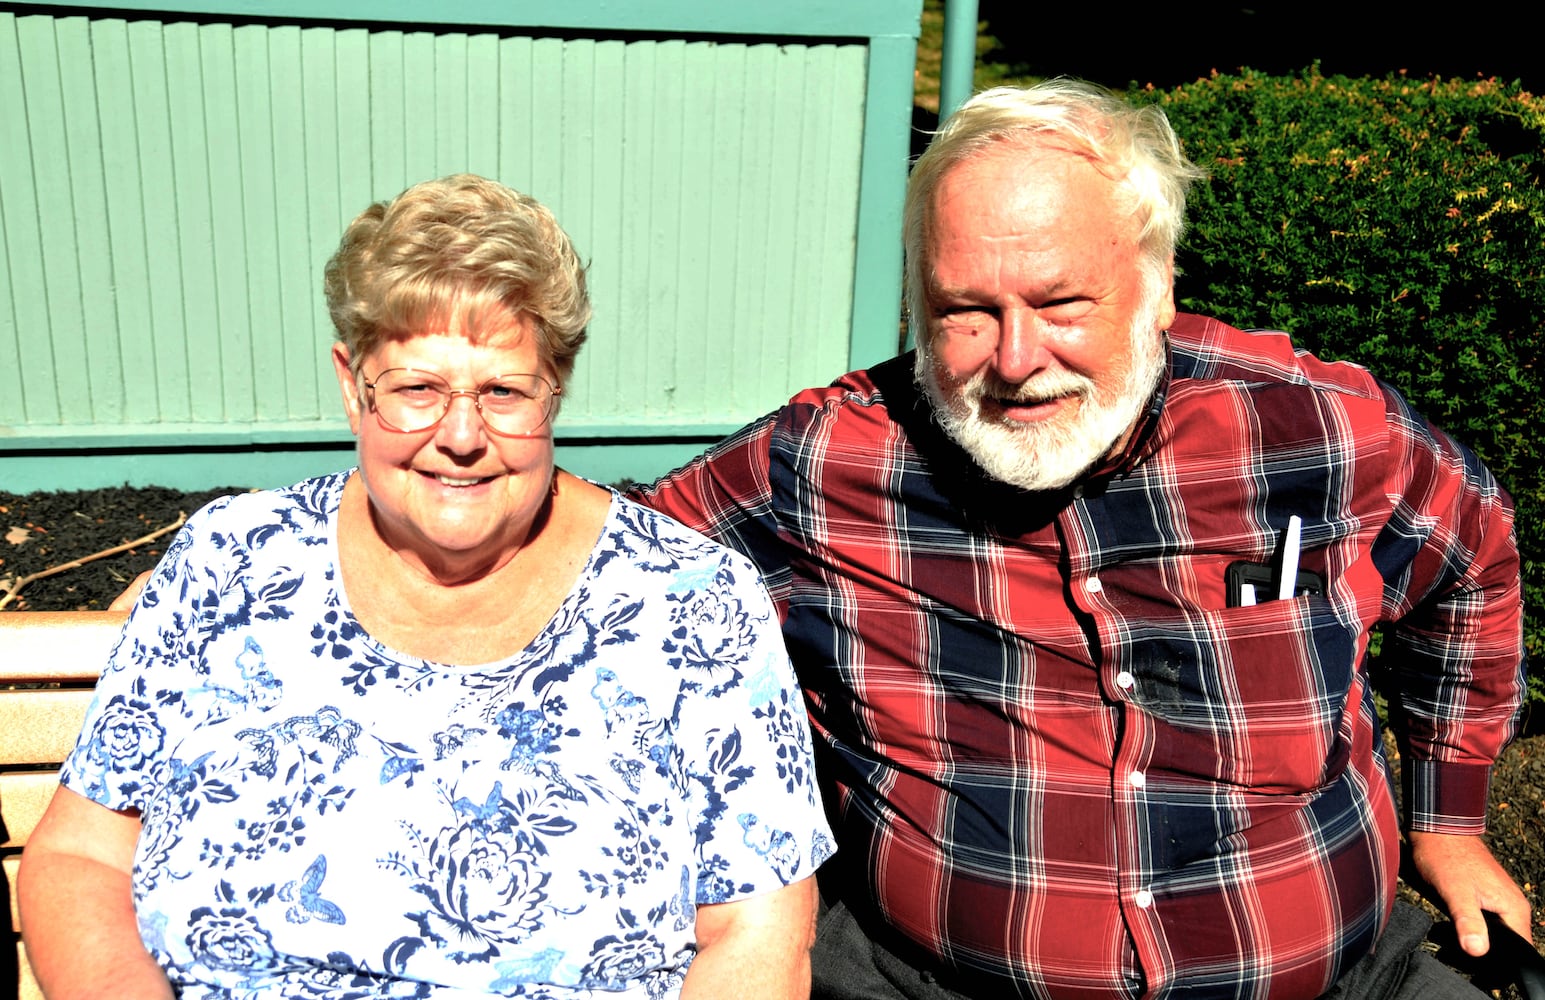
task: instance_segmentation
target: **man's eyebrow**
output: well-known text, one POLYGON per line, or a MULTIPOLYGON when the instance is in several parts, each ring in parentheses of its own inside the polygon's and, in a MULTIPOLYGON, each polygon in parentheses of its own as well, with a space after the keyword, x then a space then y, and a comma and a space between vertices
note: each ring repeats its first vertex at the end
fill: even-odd
POLYGON ((984 289, 967 286, 948 286, 930 276, 923 289, 927 297, 933 299, 953 299, 983 302, 996 302, 1006 296, 1031 302, 1075 298, 1094 297, 1087 284, 1069 276, 1057 275, 1048 279, 1011 288, 984 289))
POLYGON ((929 281, 925 287, 925 291, 932 297, 945 298, 979 298, 977 294, 968 288, 960 286, 947 286, 936 281, 929 281))

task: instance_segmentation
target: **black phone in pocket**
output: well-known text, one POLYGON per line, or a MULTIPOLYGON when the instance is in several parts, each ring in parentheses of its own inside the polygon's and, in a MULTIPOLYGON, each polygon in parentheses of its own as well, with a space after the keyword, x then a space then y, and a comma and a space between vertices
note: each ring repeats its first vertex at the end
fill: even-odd
MULTIPOLYGON (((1227 607, 1240 607, 1277 599, 1279 581, 1277 568, 1268 564, 1237 561, 1228 565, 1225 576, 1227 607)), ((1295 581, 1294 596, 1322 596, 1325 588, 1324 579, 1312 570, 1298 569, 1295 581)))

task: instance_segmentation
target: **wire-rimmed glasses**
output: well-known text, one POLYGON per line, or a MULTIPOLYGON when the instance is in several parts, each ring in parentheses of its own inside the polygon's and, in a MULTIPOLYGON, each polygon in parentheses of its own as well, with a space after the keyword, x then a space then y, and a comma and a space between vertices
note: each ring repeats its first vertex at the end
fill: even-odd
POLYGON ((489 432, 505 436, 524 436, 536 433, 548 422, 561 389, 540 375, 527 373, 503 374, 485 380, 475 389, 454 389, 437 373, 409 368, 391 368, 363 381, 370 406, 385 425, 397 431, 411 433, 432 429, 444 418, 454 397, 460 395, 471 396, 489 432))

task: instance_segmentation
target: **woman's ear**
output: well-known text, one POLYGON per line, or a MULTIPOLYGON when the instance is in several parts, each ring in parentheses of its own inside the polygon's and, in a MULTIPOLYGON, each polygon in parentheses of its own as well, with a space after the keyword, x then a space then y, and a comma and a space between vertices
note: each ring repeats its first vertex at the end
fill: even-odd
POLYGON ((351 369, 349 348, 344 343, 335 343, 331 350, 331 356, 352 433, 358 437, 364 407, 359 380, 351 369))

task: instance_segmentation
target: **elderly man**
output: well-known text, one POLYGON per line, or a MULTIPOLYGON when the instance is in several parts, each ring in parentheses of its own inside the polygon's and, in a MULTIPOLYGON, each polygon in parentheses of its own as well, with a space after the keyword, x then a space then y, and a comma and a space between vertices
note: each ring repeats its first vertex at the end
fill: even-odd
POLYGON ((1518 559, 1509 500, 1480 462, 1362 369, 1297 353, 1283 334, 1246 332, 1174 310, 1172 258, 1194 169, 1158 109, 1137 109, 1090 87, 1064 82, 980 94, 952 118, 914 168, 906 203, 909 298, 918 351, 802 394, 647 491, 647 502, 754 557, 782 607, 787 640, 806 687, 840 851, 829 870, 816 959, 817 996, 991 998, 1480 996, 1415 947, 1427 925, 1394 897, 1404 827, 1415 866, 1447 904, 1467 951, 1486 950, 1485 908, 1527 935, 1529 904, 1481 843, 1490 764, 1513 733, 1524 689, 1518 559), (1392 797, 1367 657, 1374 628, 1385 629, 1380 667, 1406 745, 1403 823, 1392 797))

